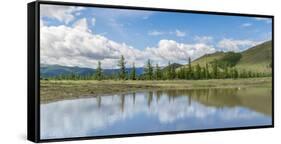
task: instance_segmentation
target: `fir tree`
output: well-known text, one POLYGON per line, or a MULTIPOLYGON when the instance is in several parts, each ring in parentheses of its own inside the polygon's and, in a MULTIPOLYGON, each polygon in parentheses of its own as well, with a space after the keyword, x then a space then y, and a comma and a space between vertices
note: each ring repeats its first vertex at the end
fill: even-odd
POLYGON ((136 70, 134 62, 132 68, 130 75, 130 79, 132 80, 136 80, 136 70))
POLYGON ((102 78, 102 74, 101 63, 102 62, 98 61, 98 65, 96 69, 95 76, 96 80, 101 80, 102 78))
POLYGON ((145 76, 147 80, 152 80, 153 78, 153 68, 151 62, 151 61, 152 60, 148 59, 144 72, 145 72, 145 76))
POLYGON ((126 77, 126 69, 125 65, 126 63, 123 55, 122 54, 118 63, 119 69, 120 67, 119 74, 119 79, 123 79, 123 81, 126 77))
POLYGON ((159 68, 158 64, 156 64, 155 71, 155 79, 158 80, 162 79, 162 73, 160 67, 159 68))

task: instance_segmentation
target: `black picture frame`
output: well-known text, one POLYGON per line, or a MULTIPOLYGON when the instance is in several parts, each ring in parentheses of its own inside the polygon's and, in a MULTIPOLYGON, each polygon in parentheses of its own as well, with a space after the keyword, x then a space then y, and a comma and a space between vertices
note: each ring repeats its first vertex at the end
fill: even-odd
POLYGON ((272 15, 249 14, 239 13, 219 12, 209 11, 182 10, 176 9, 159 8, 141 7, 110 5, 94 4, 84 3, 63 2, 49 1, 35 1, 27 4, 28 16, 28 28, 27 26, 28 34, 28 73, 28 102, 27 107, 28 111, 27 122, 27 139, 34 142, 51 142, 58 141, 81 140, 93 139, 108 138, 114 138, 127 137, 142 136, 161 135, 170 134, 191 133, 204 132, 224 131, 233 130, 252 129, 267 128, 274 128, 274 16, 272 15), (214 15, 252 17, 268 18, 272 19, 272 83, 272 125, 256 126, 237 127, 229 128, 222 128, 208 129, 194 130, 174 131, 162 132, 144 133, 130 134, 114 135, 100 136, 78 137, 65 138, 53 139, 40 139, 40 60, 40 4, 58 5, 71 6, 96 7, 105 8, 138 10, 159 11, 171 12, 203 14, 214 15))

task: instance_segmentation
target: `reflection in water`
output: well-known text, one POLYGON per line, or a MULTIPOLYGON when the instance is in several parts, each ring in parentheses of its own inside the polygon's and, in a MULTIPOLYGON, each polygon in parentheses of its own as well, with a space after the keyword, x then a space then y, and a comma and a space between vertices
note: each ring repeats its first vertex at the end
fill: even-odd
POLYGON ((62 101, 41 105, 41 139, 56 138, 92 136, 122 134, 169 131, 202 129, 215 128, 236 127, 266 125, 270 125, 272 112, 271 107, 271 89, 267 88, 248 88, 246 89, 210 89, 188 90, 177 90, 155 91, 141 92, 107 96, 100 96, 89 98, 62 101))

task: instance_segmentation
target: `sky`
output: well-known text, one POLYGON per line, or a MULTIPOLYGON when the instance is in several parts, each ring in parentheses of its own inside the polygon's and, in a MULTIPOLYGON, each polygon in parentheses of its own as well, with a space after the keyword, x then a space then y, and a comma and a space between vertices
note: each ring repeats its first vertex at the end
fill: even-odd
POLYGON ((99 60, 103 69, 107 69, 116 68, 121 55, 125 57, 127 67, 131 67, 133 63, 138 67, 143 67, 149 58, 154 65, 166 66, 168 62, 175 63, 186 64, 189 57, 193 60, 207 54, 219 51, 231 51, 240 52, 271 39, 272 34, 271 19, 265 18, 238 16, 228 16, 203 14, 168 12, 132 10, 85 7, 63 6, 40 4, 40 64, 55 64, 67 66, 74 66, 96 68, 99 60))

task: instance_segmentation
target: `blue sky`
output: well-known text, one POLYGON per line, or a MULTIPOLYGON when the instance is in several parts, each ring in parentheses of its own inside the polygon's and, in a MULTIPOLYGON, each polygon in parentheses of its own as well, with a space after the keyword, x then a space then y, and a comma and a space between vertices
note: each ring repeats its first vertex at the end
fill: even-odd
MULTIPOLYGON (((127 46, 137 50, 145 51, 149 48, 153 48, 161 50, 160 42, 163 40, 169 40, 170 42, 174 42, 182 49, 180 45, 181 44, 189 46, 199 44, 204 44, 215 49, 215 51, 241 51, 260 43, 271 39, 271 19, 236 16, 228 16, 204 14, 178 13, 174 12, 141 11, 137 10, 128 10, 99 8, 78 8, 66 6, 57 7, 51 6, 51 8, 41 8, 41 19, 45 26, 50 27, 57 27, 62 26, 71 27, 81 19, 85 19, 87 24, 87 29, 91 30, 91 34, 105 37, 108 40, 113 41, 119 44, 126 44, 127 46)), ((197 56, 193 56, 194 59, 202 55, 201 53, 197 56)), ((182 62, 180 58, 178 62, 182 62)), ((164 46, 168 46, 165 43, 164 46)))
MULTIPOLYGON (((269 33, 271 33, 271 23, 266 21, 258 20, 252 17, 232 16, 228 16, 204 14, 179 13, 147 11, 127 10, 114 9, 98 8, 88 8, 81 11, 69 25, 76 21, 74 20, 85 17, 91 24, 94 17, 96 20, 95 24, 90 26, 90 29, 95 33, 102 34, 115 41, 129 44, 137 48, 142 49, 148 46, 153 46, 157 44, 160 39, 171 39, 180 42, 194 42, 194 38, 197 36, 211 36, 216 42, 223 38, 242 39, 248 39, 258 41, 269 39, 269 33), (173 33, 177 30, 185 33, 185 36, 179 37, 174 34, 173 33), (161 33, 153 35, 148 34, 156 31, 161 33)), ((64 23, 54 19, 46 19, 49 25, 59 25, 64 23)))

